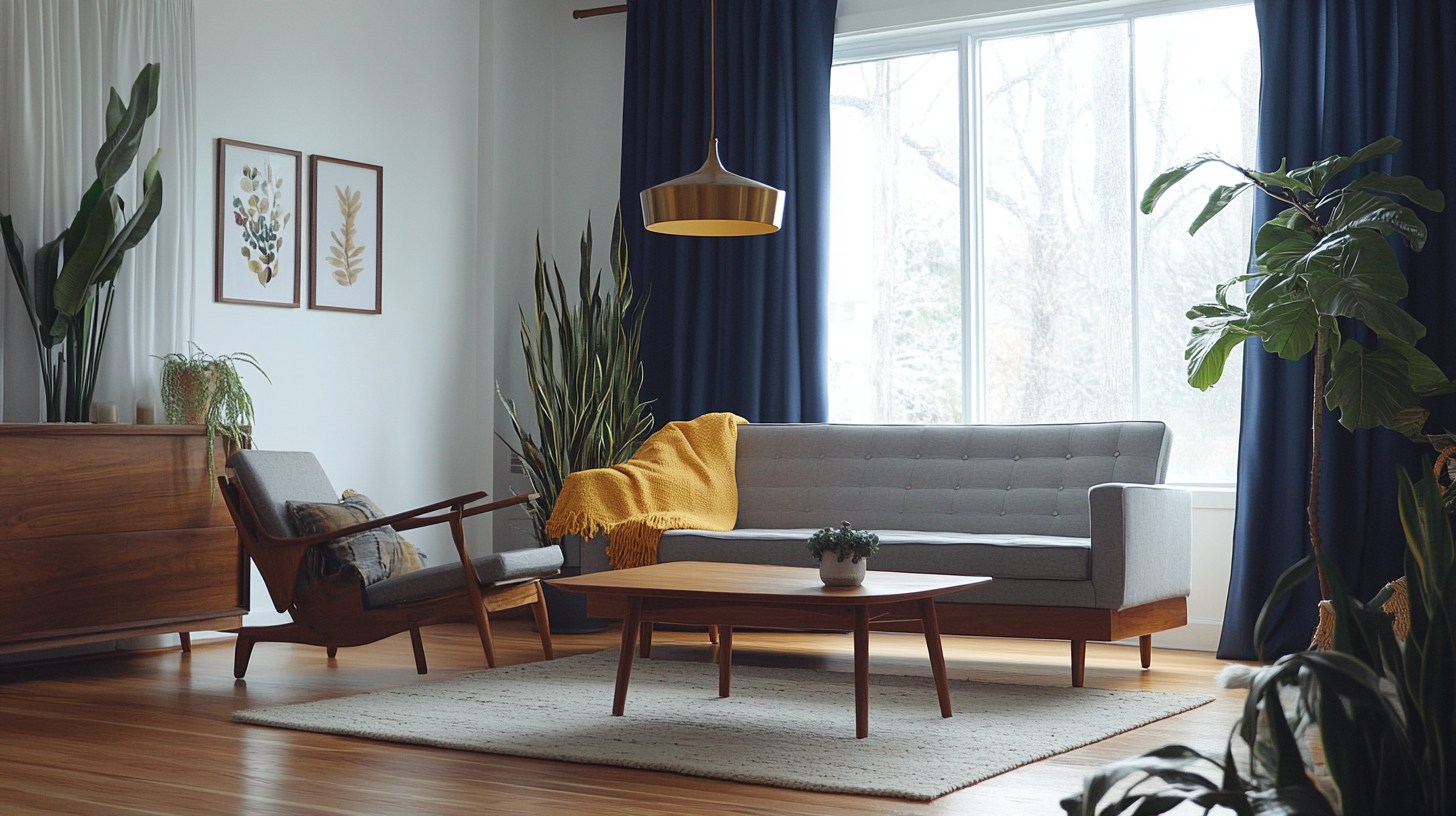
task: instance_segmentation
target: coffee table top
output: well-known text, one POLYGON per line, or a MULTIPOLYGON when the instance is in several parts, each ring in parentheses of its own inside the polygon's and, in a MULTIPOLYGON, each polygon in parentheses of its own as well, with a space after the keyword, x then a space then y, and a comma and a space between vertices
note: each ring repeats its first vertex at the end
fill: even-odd
POLYGON ((777 599, 797 603, 838 605, 843 604, 878 604, 917 599, 975 587, 992 581, 990 577, 910 573, 869 570, 862 585, 857 587, 829 587, 822 584, 817 569, 729 563, 684 561, 664 563, 631 569, 600 572, 566 578, 548 579, 549 583, 561 589, 592 594, 697 598, 751 602, 777 599))

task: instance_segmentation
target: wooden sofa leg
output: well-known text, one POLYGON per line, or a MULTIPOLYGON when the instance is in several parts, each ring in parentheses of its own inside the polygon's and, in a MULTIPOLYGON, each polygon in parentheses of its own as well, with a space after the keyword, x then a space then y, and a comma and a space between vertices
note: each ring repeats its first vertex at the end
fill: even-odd
POLYGON ((1144 670, 1150 668, 1152 652, 1152 634, 1140 635, 1139 644, 1141 666, 1144 670))
POLYGON ((717 625, 707 625, 707 633, 710 644, 716 645, 719 643, 720 633, 717 625))
POLYGON ((180 632, 179 635, 181 651, 185 653, 191 653, 191 640, 189 632, 180 632))
POLYGON ((1084 686, 1086 645, 1087 641, 1083 640, 1071 640, 1071 647, 1072 686, 1079 688, 1084 686))
POLYGON ((554 660, 554 652, 550 629, 545 593, 541 583, 536 581, 537 601, 532 604, 532 608, 545 660, 554 660))
POLYGON ((411 641, 418 675, 427 674, 427 665, 421 637, 418 626, 410 626, 411 641))
POLYGON ((249 663, 255 640, 240 633, 237 637, 235 648, 234 677, 240 679, 244 677, 249 663))
POLYGON ((338 646, 326 646, 326 654, 327 658, 332 659, 336 658, 338 651, 338 646))

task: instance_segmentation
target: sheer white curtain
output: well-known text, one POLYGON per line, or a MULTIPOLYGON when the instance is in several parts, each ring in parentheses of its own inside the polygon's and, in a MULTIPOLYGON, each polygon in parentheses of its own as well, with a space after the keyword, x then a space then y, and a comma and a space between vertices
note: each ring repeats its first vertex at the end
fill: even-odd
MULTIPOLYGON (((116 296, 94 399, 118 404, 120 422, 132 422, 137 401, 152 402, 161 418, 157 382, 160 365, 152 356, 183 350, 192 333, 195 172, 194 28, 191 0, 0 0, 0 212, 10 215, 23 242, 28 270, 35 250, 64 231, 77 210, 81 195, 95 178, 94 156, 105 138, 104 113, 111 86, 125 99, 137 74, 149 61, 161 63, 160 97, 132 171, 116 189, 130 209, 141 198, 141 171, 160 146, 164 196, 163 210, 145 239, 129 252, 117 280, 116 296)), ((39 368, 30 327, 9 269, 0 265, 0 421, 25 422, 43 419, 39 368)))

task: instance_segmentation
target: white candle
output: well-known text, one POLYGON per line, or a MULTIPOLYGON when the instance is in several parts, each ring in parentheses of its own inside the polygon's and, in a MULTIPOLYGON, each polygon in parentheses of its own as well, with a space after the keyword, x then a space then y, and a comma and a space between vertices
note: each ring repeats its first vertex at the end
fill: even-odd
POLYGON ((117 424, 117 405, 113 402, 96 402, 95 407, 96 422, 99 424, 117 424))

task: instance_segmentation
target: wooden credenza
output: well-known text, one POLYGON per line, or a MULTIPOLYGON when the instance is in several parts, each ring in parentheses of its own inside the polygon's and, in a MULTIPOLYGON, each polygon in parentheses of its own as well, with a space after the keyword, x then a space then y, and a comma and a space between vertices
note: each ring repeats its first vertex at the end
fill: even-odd
MULTIPOLYGON (((221 496, 209 491, 206 435, 203 427, 63 424, 0 424, 0 654, 152 634, 237 628, 249 604, 249 566, 221 496)), ((218 473, 223 467, 220 438, 214 454, 218 473)))

